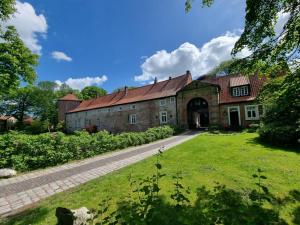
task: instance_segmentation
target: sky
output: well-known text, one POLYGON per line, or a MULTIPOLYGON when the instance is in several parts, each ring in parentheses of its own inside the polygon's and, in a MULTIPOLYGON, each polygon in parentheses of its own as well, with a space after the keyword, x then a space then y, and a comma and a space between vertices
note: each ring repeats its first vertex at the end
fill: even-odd
MULTIPOLYGON (((96 85, 110 91, 123 86, 139 86, 151 83, 156 76, 160 81, 172 76, 182 75, 189 69, 195 78, 206 73, 221 62, 231 58, 230 53, 244 26, 245 6, 245 1, 237 0, 216 0, 214 6, 202 8, 199 0, 195 0, 193 10, 189 13, 185 13, 184 6, 185 0, 42 0, 18 0, 16 7, 18 11, 7 23, 15 26, 25 44, 35 53, 40 54, 40 61, 37 69, 38 81, 45 80, 54 81, 60 84, 65 83, 78 90, 90 85, 96 85)), ((241 58, 250 52, 246 50, 240 53, 241 58)))

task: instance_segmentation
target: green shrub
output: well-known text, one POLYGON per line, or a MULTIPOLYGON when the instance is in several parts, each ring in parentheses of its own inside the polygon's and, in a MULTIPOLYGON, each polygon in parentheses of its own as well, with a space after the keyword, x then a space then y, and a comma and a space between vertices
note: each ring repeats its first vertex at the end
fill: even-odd
POLYGON ((260 125, 258 124, 252 123, 254 124, 250 124, 248 128, 248 132, 253 133, 257 131, 260 127, 260 125))
POLYGON ((266 142, 274 145, 289 146, 293 146, 298 142, 300 135, 300 131, 296 130, 294 126, 286 125, 277 126, 275 123, 270 123, 268 124, 264 124, 259 130, 260 139, 264 142, 266 142))
POLYGON ((144 132, 133 132, 123 133, 116 135, 110 134, 106 131, 90 134, 85 131, 77 131, 72 135, 66 135, 60 132, 52 133, 47 133, 36 135, 30 135, 13 131, 0 136, 0 168, 13 168, 19 171, 27 171, 65 163, 71 160, 77 160, 82 159, 118 149, 122 149, 127 147, 140 145, 168 137, 173 135, 173 129, 168 126, 159 127, 151 128, 144 132))

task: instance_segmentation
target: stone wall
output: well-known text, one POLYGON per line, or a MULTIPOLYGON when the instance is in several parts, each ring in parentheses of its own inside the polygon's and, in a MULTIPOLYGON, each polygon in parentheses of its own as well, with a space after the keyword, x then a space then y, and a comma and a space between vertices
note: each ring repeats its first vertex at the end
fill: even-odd
POLYGON ((176 116, 176 98, 172 97, 167 97, 167 98, 138 102, 131 104, 127 104, 115 106, 84 111, 74 113, 70 113, 66 114, 66 127, 69 132, 77 130, 81 130, 92 126, 96 126, 98 130, 106 130, 113 133, 117 133, 125 131, 143 131, 151 127, 163 125, 160 121, 160 112, 164 111, 167 112, 167 116, 168 120, 166 124, 175 125, 177 121, 176 116), (130 124, 129 117, 134 114, 136 115, 136 124, 130 124), (160 105, 160 100, 165 101, 165 105, 160 105))
POLYGON ((210 125, 217 124, 219 124, 219 98, 218 87, 214 85, 205 84, 200 81, 196 80, 195 80, 180 91, 177 95, 177 103, 178 125, 183 128, 188 128, 188 114, 187 107, 189 102, 193 99, 198 98, 202 98, 206 100, 208 104, 209 116, 209 121, 210 125))

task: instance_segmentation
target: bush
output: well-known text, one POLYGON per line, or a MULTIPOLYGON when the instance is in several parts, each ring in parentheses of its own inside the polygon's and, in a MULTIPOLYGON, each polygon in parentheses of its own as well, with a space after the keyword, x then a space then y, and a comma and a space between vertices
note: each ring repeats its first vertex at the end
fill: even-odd
POLYGON ((273 123, 269 123, 271 124, 264 124, 259 130, 260 139, 264 142, 266 142, 274 145, 287 146, 294 146, 298 141, 300 135, 300 131, 296 130, 294 126, 287 125, 283 126, 285 125, 278 126, 273 123))
POLYGON ((253 133, 257 131, 260 127, 260 125, 258 124, 252 123, 254 124, 250 124, 248 128, 248 132, 253 133))
POLYGON ((174 130, 168 126, 151 128, 144 132, 131 132, 114 135, 110 134, 106 131, 102 131, 97 133, 91 134, 85 131, 78 131, 73 134, 75 135, 66 135, 60 132, 52 133, 47 133, 36 135, 30 135, 19 132, 12 131, 6 134, 0 136, 0 168, 13 168, 19 171, 27 171, 65 163, 71 160, 75 160, 82 159, 118 149, 122 149, 127 147, 140 145, 168 137, 173 135, 174 130))

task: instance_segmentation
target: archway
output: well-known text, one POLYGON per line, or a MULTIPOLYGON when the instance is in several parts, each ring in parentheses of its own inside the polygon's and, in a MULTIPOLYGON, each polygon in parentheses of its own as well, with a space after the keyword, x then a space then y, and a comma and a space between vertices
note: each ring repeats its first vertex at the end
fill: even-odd
POLYGON ((208 104, 206 100, 202 98, 194 98, 188 103, 187 108, 188 120, 188 124, 190 129, 196 129, 204 127, 208 127, 209 123, 209 117, 208 104))

